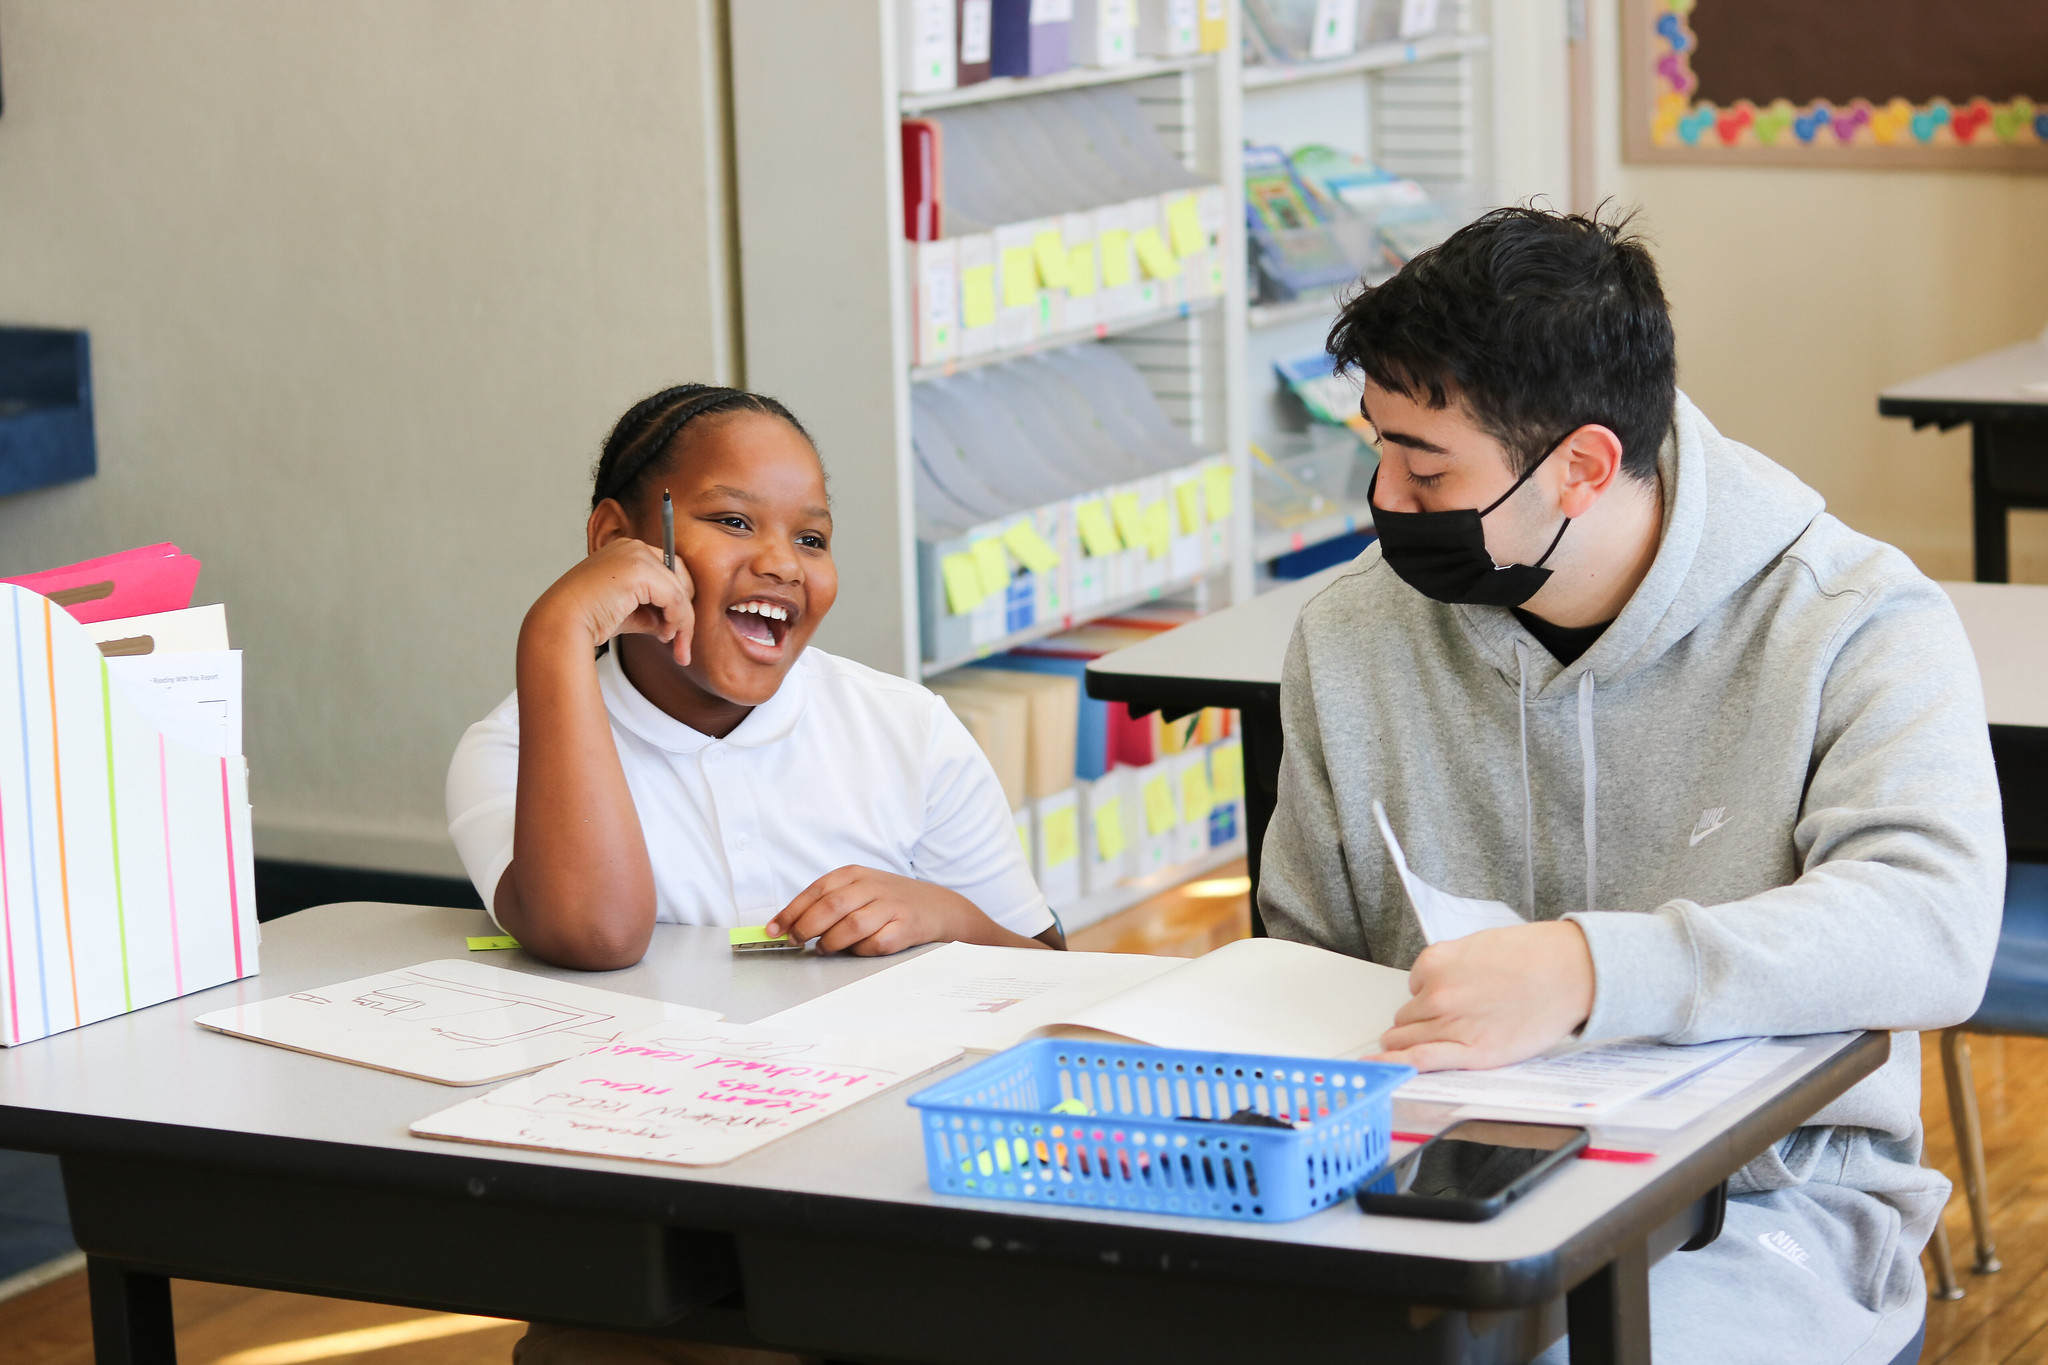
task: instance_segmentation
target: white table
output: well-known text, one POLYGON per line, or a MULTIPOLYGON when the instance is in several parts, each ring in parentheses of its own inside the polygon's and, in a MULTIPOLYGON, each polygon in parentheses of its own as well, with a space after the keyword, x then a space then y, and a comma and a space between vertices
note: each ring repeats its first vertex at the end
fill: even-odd
POLYGON ((1974 574, 1979 582, 2008 581, 2007 512, 2013 508, 2048 508, 2048 331, 2041 336, 1883 390, 1878 402, 1879 415, 1909 418, 1916 429, 1932 424, 1944 430, 1966 422, 1972 426, 1972 467, 1974 574))
MULTIPOLYGON (((463 936, 489 929, 478 912, 356 903, 308 910, 264 926, 263 975, 0 1053, 0 1145, 60 1155, 78 1243, 88 1254, 99 1365, 169 1365, 169 1276, 882 1360, 1094 1364, 1273 1360, 1522 1361, 1570 1324, 1574 1362, 1648 1361, 1648 1266, 1703 1230, 1722 1180, 1883 1062, 1888 1035, 1847 1033, 1806 1039, 1796 1060, 1670 1138, 1647 1165, 1580 1160, 1492 1222, 1472 1225, 1365 1216, 1348 1202, 1294 1223, 1260 1225, 934 1197, 926 1183, 917 1116, 892 1092, 720 1168, 687 1168, 428 1141, 409 1136, 409 1123, 474 1093, 247 1042, 197 1028, 193 1017, 221 1008, 462 952, 463 936)), ((659 926, 645 963, 594 983, 754 1019, 888 965, 887 960, 731 956, 721 930, 659 926)), ((571 977, 516 953, 490 953, 495 965, 571 977)))

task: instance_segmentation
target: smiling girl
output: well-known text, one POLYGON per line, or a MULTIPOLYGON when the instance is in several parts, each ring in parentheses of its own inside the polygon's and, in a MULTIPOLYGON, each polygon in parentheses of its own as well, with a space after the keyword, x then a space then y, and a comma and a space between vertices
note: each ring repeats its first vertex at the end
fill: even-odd
POLYGON ((837 596, 832 517, 820 458, 799 421, 776 400, 728 388, 683 384, 635 404, 609 436, 597 468, 585 557, 536 600, 519 631, 516 692, 462 737, 447 778, 450 836, 497 923, 539 957, 565 966, 608 971, 640 960, 656 922, 769 926, 830 950, 879 955, 937 939, 1017 946, 1064 946, 1024 861, 997 778, 961 723, 925 688, 807 646, 837 596), (659 550, 662 493, 673 497, 676 564, 668 570, 659 550))

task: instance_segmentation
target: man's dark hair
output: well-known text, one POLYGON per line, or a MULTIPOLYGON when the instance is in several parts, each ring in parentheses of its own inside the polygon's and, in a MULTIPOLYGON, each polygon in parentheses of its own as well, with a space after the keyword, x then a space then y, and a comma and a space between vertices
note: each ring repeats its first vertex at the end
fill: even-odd
POLYGON ((1491 211, 1414 258, 1388 282, 1362 290, 1344 306, 1326 344, 1340 370, 1357 369, 1379 386, 1436 409, 1459 400, 1482 429, 1506 448, 1517 475, 1524 473, 1572 431, 1586 424, 1606 425, 1621 439, 1624 471, 1645 482, 1654 479, 1658 452, 1673 419, 1676 389, 1674 337, 1654 261, 1626 217, 1613 221, 1515 206, 1491 211))

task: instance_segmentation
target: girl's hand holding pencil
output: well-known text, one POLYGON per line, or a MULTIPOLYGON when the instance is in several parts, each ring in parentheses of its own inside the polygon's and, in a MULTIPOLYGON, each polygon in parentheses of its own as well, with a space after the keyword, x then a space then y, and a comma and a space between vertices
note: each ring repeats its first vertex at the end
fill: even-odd
POLYGON ((679 558, 669 569, 660 548, 623 536, 608 543, 571 568, 536 603, 528 615, 528 629, 538 626, 544 634, 573 633, 582 655, 620 634, 648 634, 669 645, 677 665, 688 666, 694 622, 694 587, 687 569, 679 558))

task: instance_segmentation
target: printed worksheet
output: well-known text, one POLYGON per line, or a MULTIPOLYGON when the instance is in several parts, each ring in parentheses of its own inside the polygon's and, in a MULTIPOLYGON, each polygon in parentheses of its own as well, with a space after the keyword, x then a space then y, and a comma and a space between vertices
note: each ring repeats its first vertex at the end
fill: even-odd
POLYGON ((104 659, 109 676, 122 686, 137 709, 159 732, 203 753, 231 757, 242 754, 242 651, 226 649, 169 653, 154 653, 104 659))
POLYGON ((1395 1093, 1399 1101, 1464 1105, 1589 1116, 1609 1112, 1656 1092, 1670 1090, 1751 1046, 1756 1039, 1740 1039, 1686 1046, 1672 1046, 1640 1041, 1622 1041, 1573 1046, 1509 1066, 1483 1071, 1442 1071, 1416 1076, 1395 1093))
POLYGON ((920 1040, 809 1036, 755 1026, 666 1024, 643 1030, 416 1122, 410 1130, 415 1136, 688 1165, 724 1163, 920 1075, 961 1055, 957 1047, 920 1040))
POLYGON ((1711 1067, 1651 1092, 1602 1116, 1602 1125, 1616 1129, 1673 1130, 1684 1127, 1768 1077, 1800 1056, 1803 1049, 1797 1044, 1762 1042, 1737 1052, 1711 1067))
POLYGON ((464 960, 442 960, 207 1014, 195 1020, 202 1027, 263 1043, 449 1085, 466 1086, 500 1081, 553 1064, 654 1024, 700 1026, 722 1018, 717 1012, 636 997, 464 960))

